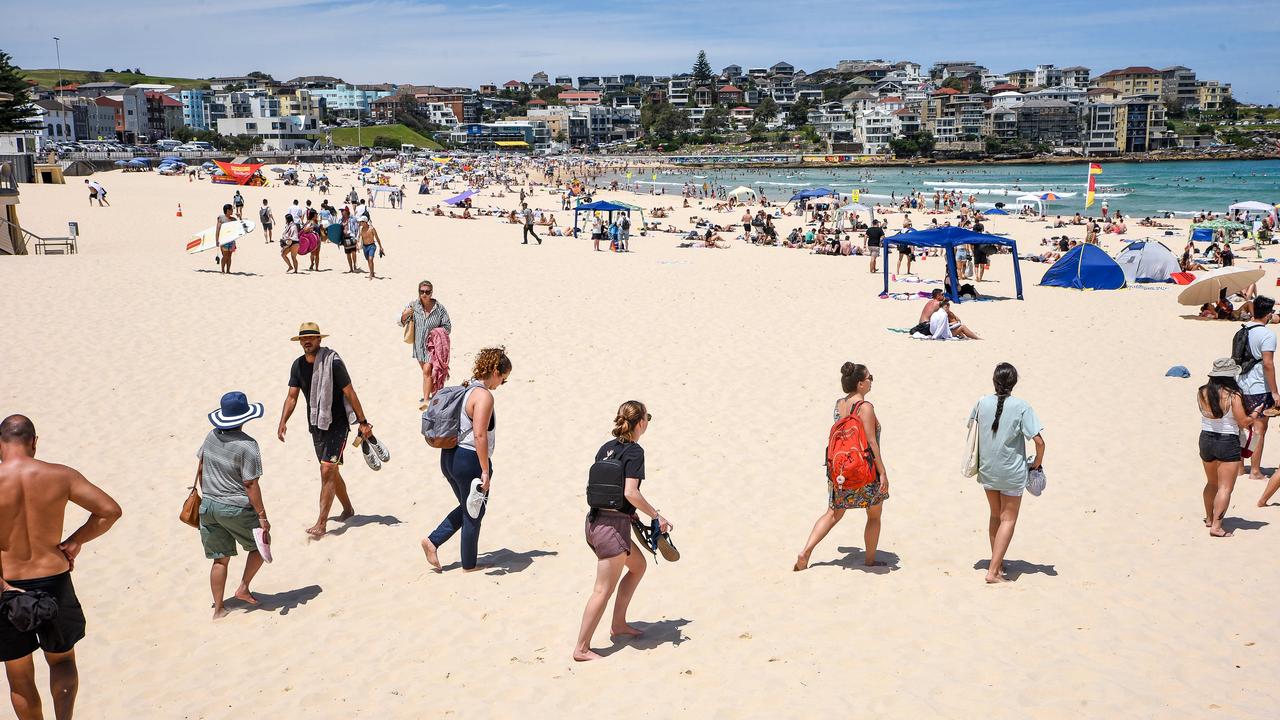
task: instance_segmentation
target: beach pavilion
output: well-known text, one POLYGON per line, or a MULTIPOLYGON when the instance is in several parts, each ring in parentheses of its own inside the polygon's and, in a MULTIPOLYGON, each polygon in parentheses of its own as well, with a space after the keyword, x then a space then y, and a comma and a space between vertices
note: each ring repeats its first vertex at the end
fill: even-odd
POLYGON ((578 217, 580 212, 609 212, 609 222, 612 223, 614 212, 623 212, 629 215, 633 206, 606 201, 597 201, 592 203, 585 203, 577 205, 574 209, 574 236, 576 237, 578 233, 578 217))
POLYGON ((949 283, 949 296, 953 302, 960 302, 958 278, 956 272, 955 250, 958 245, 997 245, 1011 248, 1012 252, 1016 294, 1018 299, 1024 299, 1016 241, 1010 238, 977 232, 953 226, 945 226, 938 228, 906 232, 885 238, 882 245, 883 261, 883 293, 887 295, 889 288, 890 246, 908 246, 944 249, 949 283))

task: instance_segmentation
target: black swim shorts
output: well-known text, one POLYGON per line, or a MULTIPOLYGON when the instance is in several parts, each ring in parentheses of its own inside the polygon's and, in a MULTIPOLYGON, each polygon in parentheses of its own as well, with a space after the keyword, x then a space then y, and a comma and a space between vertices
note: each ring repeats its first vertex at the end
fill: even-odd
POLYGON ((86 623, 82 608, 75 593, 70 571, 58 575, 44 578, 8 581, 10 585, 26 591, 42 591, 53 597, 58 603, 58 614, 29 632, 20 632, 10 622, 7 616, 0 614, 0 661, 8 661, 26 657, 39 648, 51 653, 64 653, 72 650, 76 643, 85 636, 86 623))
POLYGON ((1199 437, 1199 451, 1202 462, 1209 462, 1218 461, 1225 462, 1236 462, 1242 460, 1240 438, 1237 434, 1216 433, 1202 430, 1199 437))
POLYGON ((328 430, 310 429, 317 458, 322 463, 335 463, 339 465, 343 464, 343 455, 348 435, 348 427, 340 428, 332 427, 328 430))

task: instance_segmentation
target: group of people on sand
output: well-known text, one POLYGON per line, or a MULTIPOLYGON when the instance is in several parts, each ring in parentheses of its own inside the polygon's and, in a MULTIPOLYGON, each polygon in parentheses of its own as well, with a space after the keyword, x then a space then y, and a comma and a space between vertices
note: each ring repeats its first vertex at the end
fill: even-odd
MULTIPOLYGON (((384 242, 372 222, 368 202, 352 194, 340 209, 330 205, 328 199, 322 199, 318 207, 312 207, 312 201, 307 199, 304 206, 295 199, 284 215, 283 226, 277 230, 278 218, 268 199, 263 199, 258 214, 266 245, 272 243, 277 231, 281 257, 288 273, 299 274, 299 256, 308 257, 308 271, 321 271, 321 249, 328 241, 342 248, 347 262, 347 273, 362 273, 357 266, 357 254, 364 255, 370 280, 376 278, 375 257, 385 257, 384 242)), ((215 243, 220 251, 219 261, 221 272, 230 274, 233 254, 237 248, 236 240, 221 242, 222 226, 229 222, 243 222, 243 198, 237 190, 232 203, 225 204, 216 220, 215 243)))
MULTIPOLYGON (((1004 560, 1013 537, 1024 492, 1030 491, 1037 496, 1043 489, 1043 463, 1045 452, 1041 421, 1027 401, 1011 395, 1018 381, 1017 369, 1009 363, 999 363, 993 374, 994 393, 980 397, 969 414, 970 458, 974 475, 984 491, 989 505, 988 534, 991 557, 985 578, 987 583, 1005 583, 1004 560), (1034 457, 1027 457, 1026 442, 1034 444, 1034 457)), ((889 498, 889 477, 881 443, 881 425, 869 397, 875 378, 867 366, 847 361, 840 369, 840 381, 844 396, 835 400, 832 440, 852 416, 858 431, 864 438, 872 473, 860 484, 842 475, 834 476, 829 459, 827 483, 828 508, 816 521, 792 568, 796 571, 808 569, 814 550, 850 509, 866 509, 863 562, 868 568, 885 564, 877 559, 884 501, 889 498)))

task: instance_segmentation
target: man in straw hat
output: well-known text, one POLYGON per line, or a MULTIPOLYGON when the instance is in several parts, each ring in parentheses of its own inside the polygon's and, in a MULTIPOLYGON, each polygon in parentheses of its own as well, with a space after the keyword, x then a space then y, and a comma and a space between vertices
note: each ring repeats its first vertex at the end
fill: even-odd
POLYGON ((337 519, 344 522, 355 514, 340 472, 350 421, 356 421, 360 435, 368 439, 372 432, 372 425, 367 421, 344 362, 332 349, 321 347, 320 341, 327 336, 321 333, 317 323, 304 322, 292 340, 300 343, 304 354, 295 360, 290 371, 289 387, 278 428, 278 439, 284 442, 288 421, 295 408, 299 391, 305 396, 308 408, 308 423, 320 469, 321 483, 319 516, 316 524, 306 531, 313 539, 320 539, 326 531, 328 516, 335 496, 344 509, 337 519))
POLYGON ((207 414, 213 428, 207 435, 198 453, 197 476, 202 496, 200 507, 200 535, 206 558, 211 560, 210 581, 214 605, 213 620, 227 616, 224 604, 230 558, 237 554, 237 543, 247 554, 242 580, 233 596, 237 599, 254 607, 260 603, 250 592, 250 584, 264 562, 264 549, 260 550, 254 530, 260 530, 262 548, 270 548, 270 527, 259 482, 262 472, 261 450, 255 439, 244 432, 243 427, 249 421, 264 416, 264 406, 259 403, 249 403, 243 392, 228 392, 222 396, 219 408, 207 414))
POLYGON ((82 545, 105 534, 122 515, 120 505, 73 468, 36 459, 37 436, 32 421, 23 415, 11 415, 0 422, 0 517, 6 519, 0 531, 0 575, 0 590, 21 590, 0 600, 0 660, 4 661, 16 718, 43 718, 32 653, 40 647, 49 666, 49 680, 56 718, 71 718, 78 689, 78 674, 73 647, 85 636, 85 618, 70 577, 82 545), (88 511, 91 515, 76 531, 62 540, 64 516, 68 501, 88 511))

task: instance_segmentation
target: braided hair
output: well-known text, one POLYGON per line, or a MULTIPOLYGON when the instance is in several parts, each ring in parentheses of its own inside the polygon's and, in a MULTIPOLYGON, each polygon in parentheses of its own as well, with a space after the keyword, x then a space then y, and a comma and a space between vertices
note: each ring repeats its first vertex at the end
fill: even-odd
POLYGON ((993 382, 995 393, 997 397, 997 406, 991 429, 993 436, 998 428, 1005 400, 1011 393, 1018 381, 1018 374, 1016 368, 1008 363, 999 363, 996 368, 993 375, 993 382))

